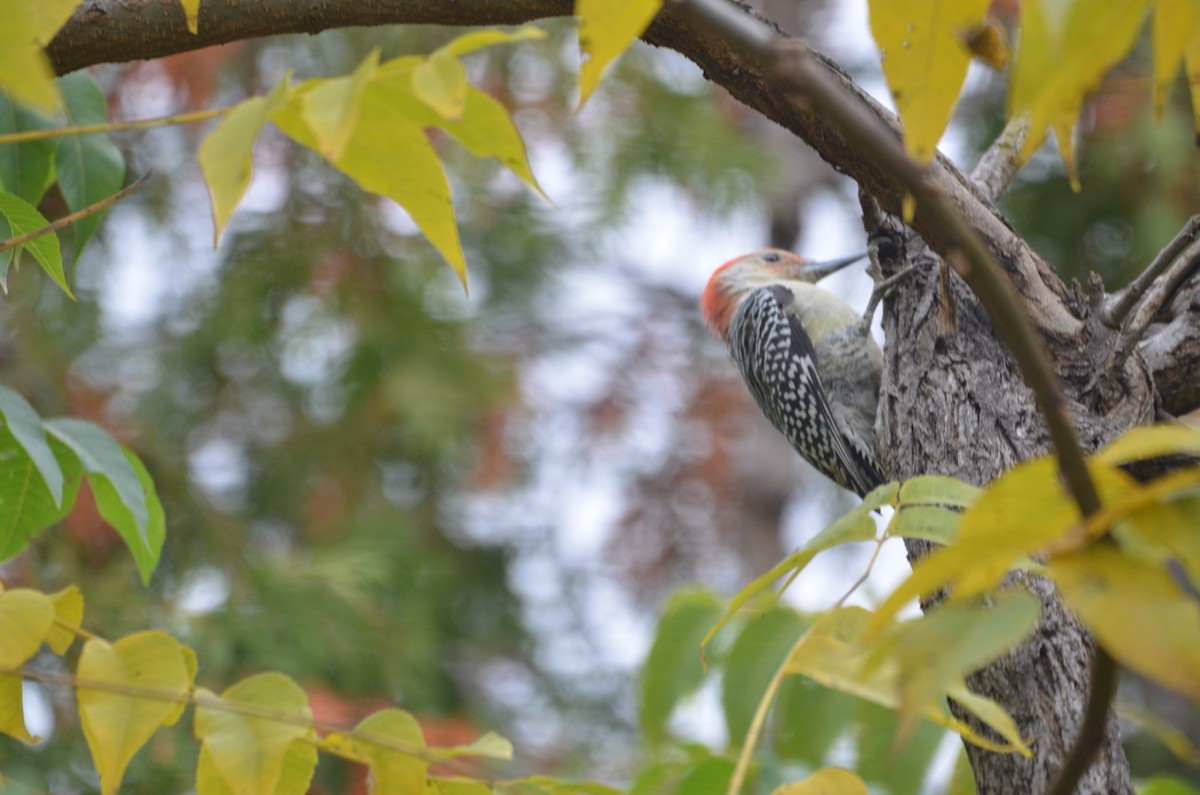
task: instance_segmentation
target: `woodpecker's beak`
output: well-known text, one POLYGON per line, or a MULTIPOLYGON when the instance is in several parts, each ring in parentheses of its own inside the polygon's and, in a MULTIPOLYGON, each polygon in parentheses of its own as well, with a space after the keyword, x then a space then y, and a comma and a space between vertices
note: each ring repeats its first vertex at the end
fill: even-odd
POLYGON ((823 262, 807 263, 803 266, 806 274, 811 277, 814 282, 840 270, 848 265, 855 263, 867 256, 866 251, 858 254, 823 262))

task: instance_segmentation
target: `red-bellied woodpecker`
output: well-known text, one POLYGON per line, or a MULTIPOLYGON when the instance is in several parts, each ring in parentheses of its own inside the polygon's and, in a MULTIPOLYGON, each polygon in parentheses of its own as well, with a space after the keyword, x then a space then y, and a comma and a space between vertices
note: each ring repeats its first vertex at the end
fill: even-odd
POLYGON ((806 460, 840 485, 862 496, 884 481, 876 456, 874 427, 879 394, 882 353, 870 335, 865 321, 847 303, 813 283, 819 278, 857 260, 860 256, 818 266, 782 250, 764 250, 729 261, 714 272, 701 297, 701 308, 709 328, 726 342, 733 360, 764 414, 806 460))

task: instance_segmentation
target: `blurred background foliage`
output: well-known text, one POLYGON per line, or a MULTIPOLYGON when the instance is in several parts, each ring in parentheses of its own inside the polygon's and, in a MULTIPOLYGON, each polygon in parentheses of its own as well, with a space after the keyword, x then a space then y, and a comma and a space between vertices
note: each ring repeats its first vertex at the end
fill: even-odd
MULTIPOLYGON (((46 415, 72 414, 100 422, 146 461, 166 509, 169 538, 150 589, 139 588, 132 562, 87 504, 0 571, 5 583, 51 589, 78 582, 88 599, 87 625, 108 638, 149 626, 170 629, 199 652, 201 684, 217 690, 256 670, 283 670, 307 687, 319 719, 350 724, 370 709, 394 702, 420 715, 431 743, 461 742, 492 728, 516 741, 519 770, 633 781, 641 792, 702 791, 730 773, 717 697, 704 691, 669 727, 679 743, 638 756, 636 670, 650 646, 655 615, 666 593, 686 582, 730 592, 849 505, 849 499, 803 466, 757 414, 717 344, 704 335, 694 303, 709 272, 725 258, 768 244, 826 257, 859 248, 856 192, 788 134, 744 109, 675 54, 638 45, 582 113, 574 116, 576 56, 573 26, 558 20, 545 41, 490 51, 472 62, 472 78, 512 109, 553 208, 500 169, 438 141, 450 168, 473 291, 469 298, 401 211, 362 191, 275 132, 259 143, 256 182, 217 252, 194 153, 205 128, 177 127, 117 136, 133 176, 155 171, 148 188, 116 209, 71 276, 80 301, 71 303, 33 267, 13 274, 0 314, 0 376, 46 415)), ((1181 85, 1160 125, 1150 117, 1147 55, 1143 50, 1091 101, 1081 133, 1082 195, 1072 194, 1050 149, 1037 157, 1002 204, 1020 231, 1069 279, 1097 270, 1111 289, 1127 281, 1197 208, 1198 163, 1181 85)), ((95 69, 115 119, 141 118, 232 103, 271 87, 289 67, 302 77, 348 72, 373 45, 386 56, 431 50, 458 32, 431 28, 384 28, 246 42, 150 62, 95 69)), ((956 746, 927 731, 900 758, 891 752, 889 714, 792 682, 779 706, 780 721, 759 786, 803 765, 840 760, 895 794, 947 777, 956 746), (925 772, 940 743, 948 762, 934 780, 925 772)), ((4 773, 14 791, 93 792, 98 788, 66 692, 30 685, 49 740, 30 751, 0 737, 4 773)), ((762 1, 763 12, 830 52, 879 96, 884 91, 863 20, 834 3, 762 1)), ((943 148, 967 166, 1003 124, 1003 80, 979 70, 943 148)), ((188 792, 195 748, 178 726, 136 758, 126 779, 128 792, 188 792)), ((864 564, 836 553, 801 597, 826 606, 864 564)), ((1132 682, 1125 692, 1197 740, 1197 715, 1132 682)), ((1197 778, 1153 740, 1136 736, 1130 747, 1135 771, 1170 769, 1197 778)), ((362 770, 321 761, 315 792, 362 792, 362 770)), ((834 285, 858 303, 866 299, 867 281, 859 274, 834 285)))

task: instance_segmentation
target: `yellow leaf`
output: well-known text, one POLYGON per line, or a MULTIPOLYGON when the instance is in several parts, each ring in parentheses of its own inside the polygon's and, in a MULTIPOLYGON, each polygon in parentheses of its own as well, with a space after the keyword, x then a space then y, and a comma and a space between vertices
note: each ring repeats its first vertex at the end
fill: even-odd
POLYGON ((98 639, 90 639, 84 646, 77 668, 77 700, 85 736, 100 776, 101 790, 106 795, 117 792, 128 763, 159 727, 168 723, 173 715, 177 715, 192 686, 192 679, 186 663, 182 645, 170 635, 156 631, 145 631, 126 636, 112 644, 98 639), (157 697, 138 696, 134 694, 142 690, 153 690, 157 697), (104 690, 91 685, 105 685, 104 690))
POLYGON ((23 700, 23 680, 18 676, 12 674, 0 673, 0 732, 16 738, 28 743, 38 742, 40 738, 30 735, 24 723, 23 700))
POLYGON ((372 784, 371 795, 406 795, 425 791, 428 763, 425 757, 425 741, 420 725, 412 715, 400 709, 388 708, 374 713, 359 723, 352 733, 333 733, 323 738, 320 746, 330 752, 370 766, 372 784))
POLYGON ((945 129, 967 73, 971 54, 962 41, 963 35, 982 23, 989 5, 989 0, 871 0, 869 4, 871 29, 881 52, 883 70, 903 124, 906 149, 914 159, 923 164, 929 162, 945 129))
POLYGON ((852 772, 841 768, 823 768, 800 782, 783 785, 773 790, 772 795, 868 795, 868 788, 861 778, 852 772))
POLYGON ((0 28, 0 89, 7 90, 17 101, 47 112, 53 112, 59 105, 59 93, 53 79, 53 74, 44 52, 37 44, 38 36, 38 16, 31 11, 28 0, 0 0, 0 19, 4 20, 0 28))
POLYGON ((448 119, 456 119, 461 116, 467 100, 468 84, 466 70, 461 61, 454 57, 435 54, 417 66, 413 71, 411 76, 414 95, 440 115, 448 119))
POLYGON ((1111 545, 1097 545, 1077 553, 1055 557, 1049 562, 1049 570, 1065 601, 1080 617, 1107 651, 1125 666, 1200 703, 1200 605, 1179 586, 1164 567, 1130 558, 1111 545))
POLYGON ((546 33, 541 29, 532 25, 522 27, 512 32, 490 29, 474 31, 459 36, 436 50, 432 55, 437 56, 441 55, 457 57, 485 48, 501 44, 544 38, 546 33))
POLYGON ((581 106, 585 103, 598 84, 611 62, 632 45, 634 41, 648 26, 662 6, 662 0, 577 0, 575 12, 579 19, 579 36, 581 49, 585 59, 581 69, 581 106))
MULTIPOLYGON (((1081 527, 1079 511, 1061 483, 1056 460, 1051 456, 1019 465, 994 482, 960 519, 956 543, 933 552, 914 565, 913 572, 879 607, 876 619, 881 623, 893 617, 903 605, 920 596, 929 594, 943 587, 951 587, 956 598, 978 595, 996 587, 1010 568, 1024 557, 1052 547, 1068 544, 1070 530, 1081 527)), ((1136 482, 1119 470, 1091 461, 1089 469, 1105 504, 1118 502, 1137 488, 1136 482)), ((1081 535, 1079 542, 1089 540, 1081 535)))
MULTIPOLYGON (((901 704, 900 671, 895 659, 879 654, 868 640, 873 617, 869 611, 854 606, 835 609, 823 615, 795 647, 785 665, 787 673, 803 675, 827 687, 856 696, 892 709, 897 709, 901 704)), ((927 705, 920 710, 921 717, 952 730, 974 744, 998 752, 1016 751, 1028 757, 1031 753, 1012 720, 996 703, 970 693, 961 679, 957 678, 946 686, 945 695, 957 701, 1008 742, 997 743, 987 739, 964 723, 952 717, 943 706, 927 705)))
POLYGON ((252 157, 253 145, 264 124, 277 109, 283 105, 289 94, 290 73, 266 96, 249 99, 237 105, 205 139, 199 149, 198 160, 210 192, 214 224, 214 247, 218 242, 233 212, 250 183, 253 170, 252 157))
POLYGON ((1200 432, 1178 425, 1155 425, 1135 428, 1129 431, 1105 447, 1094 456, 1094 460, 1111 465, 1115 465, 1153 458, 1174 455, 1200 455, 1200 432))
POLYGON ((294 681, 279 673, 264 673, 247 678, 229 688, 218 698, 208 691, 196 691, 195 733, 226 786, 236 795, 255 795, 274 792, 284 774, 285 760, 291 745, 297 740, 314 737, 311 713, 305 693, 294 681), (246 715, 236 711, 240 704, 251 709, 246 715), (259 714, 264 711, 270 713, 271 717, 259 714))
POLYGON ((960 36, 964 44, 974 56, 994 69, 999 70, 1005 68, 1011 59, 1012 51, 1006 30, 998 20, 988 17, 978 24, 963 31, 960 36))
MULTIPOLYGON (((318 759, 318 754, 316 746, 306 742, 293 742, 289 747, 284 757, 282 773, 271 795, 303 795, 308 791, 318 759)), ((206 748, 202 748, 199 755, 196 777, 196 795, 235 795, 213 762, 206 748)))
MULTIPOLYGON (((84 605, 82 594, 76 586, 72 585, 50 596, 54 605, 55 620, 77 630, 81 623, 84 605)), ((70 646, 77 635, 69 629, 55 622, 45 637, 45 641, 54 653, 61 656, 70 646)))
POLYGON ((77 7, 81 4, 82 0, 39 0, 39 2, 28 4, 37 42, 43 45, 48 43, 70 18, 77 7))
POLYGON ((180 0, 181 5, 185 12, 188 31, 194 35, 198 35, 198 17, 200 0, 180 0))
POLYGON ((17 669, 35 655, 51 628, 54 616, 54 606, 50 598, 39 592, 27 589, 13 589, 0 593, 0 668, 17 669))
MULTIPOLYGON (((1053 125, 1060 131, 1073 127, 1084 97, 1097 87, 1108 70, 1129 51, 1137 36, 1149 0, 1024 0, 1021 4, 1021 36, 1012 78, 1009 102, 1009 116, 1027 115, 1031 125, 1030 133, 1019 154, 1020 160, 1025 161, 1044 139, 1047 128, 1053 125)), ((1065 142, 1069 152, 1069 137, 1059 133, 1060 152, 1065 142)))
POLYGON ((379 67, 379 48, 374 48, 351 75, 344 77, 309 81, 304 91, 298 94, 301 100, 303 120, 316 139, 318 152, 328 160, 335 163, 342 155, 359 121, 364 90, 375 77, 379 67))
POLYGON ((1153 92, 1156 112, 1160 119, 1165 109, 1167 93, 1175 79, 1187 44, 1196 34, 1200 16, 1194 0, 1156 0, 1151 30, 1153 54, 1153 92))
POLYGON ((1200 140, 1200 33, 1192 36, 1184 50, 1184 58, 1185 76, 1189 90, 1194 120, 1194 126, 1197 131, 1197 139, 1200 140))

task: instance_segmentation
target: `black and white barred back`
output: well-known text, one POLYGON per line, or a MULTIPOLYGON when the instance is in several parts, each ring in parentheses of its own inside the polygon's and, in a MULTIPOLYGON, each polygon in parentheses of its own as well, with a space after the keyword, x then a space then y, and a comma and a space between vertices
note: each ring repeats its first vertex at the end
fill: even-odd
POLYGON ((741 302, 729 326, 729 344, 731 356, 764 414, 802 456, 820 471, 843 487, 863 496, 885 481, 871 445, 837 422, 819 374, 819 364, 813 344, 799 319, 786 311, 796 298, 788 288, 777 285, 756 290, 741 302))

